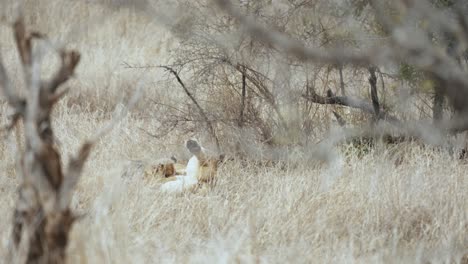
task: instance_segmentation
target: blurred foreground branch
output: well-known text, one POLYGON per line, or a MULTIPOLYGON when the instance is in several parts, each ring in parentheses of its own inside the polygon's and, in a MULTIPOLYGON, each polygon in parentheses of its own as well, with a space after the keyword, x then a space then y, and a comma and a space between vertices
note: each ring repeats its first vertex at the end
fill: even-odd
MULTIPOLYGON (((8 263, 65 263, 67 246, 71 229, 77 217, 71 210, 70 205, 74 190, 79 181, 85 164, 89 157, 91 150, 101 137, 108 133, 123 117, 125 113, 111 120, 107 126, 100 130, 81 146, 76 156, 71 157, 67 169, 62 168, 60 151, 56 147, 52 124, 51 115, 53 109, 58 100, 64 96, 68 90, 58 88, 73 76, 76 67, 80 60, 79 52, 62 49, 57 51, 61 59, 61 63, 59 68, 49 81, 41 81, 41 59, 46 53, 43 47, 51 48, 43 43, 47 41, 45 36, 36 32, 28 31, 21 17, 13 24, 14 34, 23 69, 28 97, 24 98, 18 95, 12 85, 0 56, 0 85, 9 105, 15 110, 9 128, 17 127, 17 123, 22 119, 24 126, 25 148, 22 152, 17 173, 19 179, 18 196, 14 213, 12 241, 8 263)), ((133 106, 140 95, 136 92, 129 104, 133 106)))

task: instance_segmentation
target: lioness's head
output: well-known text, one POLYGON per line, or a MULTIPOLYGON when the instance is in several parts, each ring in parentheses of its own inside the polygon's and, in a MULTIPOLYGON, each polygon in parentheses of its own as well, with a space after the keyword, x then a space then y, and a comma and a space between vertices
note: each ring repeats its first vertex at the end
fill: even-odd
POLYGON ((145 179, 156 178, 165 178, 173 176, 176 174, 175 166, 174 165, 174 161, 171 159, 161 159, 154 162, 155 163, 149 165, 145 170, 145 179))

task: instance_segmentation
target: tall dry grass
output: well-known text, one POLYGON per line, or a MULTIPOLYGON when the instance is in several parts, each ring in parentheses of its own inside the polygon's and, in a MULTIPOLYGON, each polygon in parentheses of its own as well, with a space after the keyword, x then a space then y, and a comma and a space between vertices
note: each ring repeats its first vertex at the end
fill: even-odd
MULTIPOLYGON (((292 158, 290 167, 265 167, 228 160, 220 169, 217 186, 205 194, 188 193, 172 196, 163 195, 157 187, 143 181, 137 172, 129 180, 121 177, 131 160, 159 158, 172 154, 187 155, 182 146, 182 137, 175 132, 160 140, 150 137, 142 129, 158 132, 159 122, 142 110, 152 106, 148 100, 142 100, 139 110, 131 114, 97 146, 85 170, 72 204, 84 215, 73 229, 69 251, 70 263, 291 263, 466 263, 468 251, 468 163, 456 159, 444 152, 409 144, 395 147, 379 146, 364 155, 356 148, 332 148, 334 158, 326 162, 312 161, 304 154, 291 153, 292 158)), ((170 47, 177 44, 170 35, 148 18, 127 9, 111 10, 100 5, 71 1, 26 1, 25 16, 34 25, 81 51, 84 57, 78 69, 77 78, 70 84, 75 92, 57 106, 54 115, 55 130, 65 157, 74 152, 83 140, 109 119, 111 109, 122 100, 138 81, 144 80, 146 97, 162 97, 169 92, 155 85, 161 76, 152 73, 145 75, 121 67, 123 61, 145 64, 170 60, 170 47)), ((14 136, 0 142, 0 212, 3 219, 0 223, 0 260, 7 254, 11 230, 11 221, 16 193, 14 136)), ((9 28, 3 23, 0 29, 1 51, 11 73, 20 74, 9 28)), ((14 1, 2 0, 2 11, 11 19, 14 1)), ((7 106, 1 104, 2 123, 6 122, 7 106)), ((51 61, 45 71, 51 70, 55 63, 51 61)))

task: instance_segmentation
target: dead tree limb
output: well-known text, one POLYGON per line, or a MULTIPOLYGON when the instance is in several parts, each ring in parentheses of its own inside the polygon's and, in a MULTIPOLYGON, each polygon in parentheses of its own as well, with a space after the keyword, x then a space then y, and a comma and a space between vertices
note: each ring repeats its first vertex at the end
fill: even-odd
POLYGON ((337 96, 329 92, 326 97, 318 95, 315 91, 311 91, 308 96, 303 95, 303 99, 304 98, 315 103, 322 104, 339 105, 346 106, 357 109, 370 114, 374 114, 373 106, 368 102, 362 99, 348 96, 337 96))
POLYGON ((281 112, 274 95, 267 86, 263 82, 258 79, 263 78, 267 80, 266 76, 259 72, 251 68, 246 65, 239 63, 235 65, 229 61, 225 60, 224 62, 233 67, 245 77, 253 86, 257 88, 262 97, 266 100, 275 112, 279 120, 280 127, 284 129, 287 128, 287 123, 282 113, 281 112))
POLYGON ((368 70, 370 74, 369 81, 371 93, 371 97, 372 103, 373 108, 376 119, 376 120, 380 119, 380 106, 377 91, 377 78, 375 72, 376 72, 376 68, 371 66, 371 67, 368 68, 368 70))
POLYGON ((378 67, 377 70, 379 74, 381 85, 382 89, 381 87, 382 101, 383 105, 387 104, 386 103, 386 90, 384 77, 382 72, 378 67))
MULTIPOLYGON (((312 102, 320 104, 338 105, 345 106, 353 108, 358 109, 368 114, 375 115, 374 105, 363 99, 353 97, 349 96, 337 96, 330 91, 332 90, 327 90, 327 95, 326 97, 318 95, 313 89, 307 96, 303 95, 302 97, 312 102)), ((390 122, 394 124, 399 124, 399 120, 395 117, 382 110, 379 110, 379 114, 381 118, 390 122)))
POLYGON ((71 229, 77 218, 70 208, 71 201, 75 187, 81 177, 83 169, 92 148, 100 137, 104 135, 119 119, 114 119, 111 123, 92 137, 81 146, 77 156, 70 158, 67 170, 63 169, 60 155, 55 143, 51 119, 51 113, 56 102, 66 93, 66 89, 58 89, 60 85, 64 83, 73 76, 76 67, 80 60, 80 55, 77 51, 60 50, 59 54, 62 59, 59 69, 49 82, 41 80, 40 71, 42 51, 34 48, 33 40, 39 43, 45 40, 45 35, 28 31, 24 24, 23 19, 19 18, 13 25, 14 34, 24 73, 25 82, 28 96, 23 98, 16 94, 0 56, 0 86, 9 104, 14 111, 11 127, 13 127, 22 119, 25 130, 25 148, 20 152, 21 159, 17 173, 20 183, 17 190, 18 196, 14 213, 13 223, 12 246, 7 263, 47 263, 58 264, 66 262, 66 250, 71 229))
POLYGON ((339 115, 336 111, 332 111, 332 112, 337 120, 339 125, 342 127, 344 127, 346 125, 346 121, 340 116, 342 115, 339 115))
POLYGON ((246 75, 245 68, 244 66, 244 70, 242 73, 242 78, 241 97, 241 106, 239 120, 239 127, 243 127, 244 123, 244 118, 245 104, 247 84, 246 83, 246 75))
POLYGON ((343 74, 343 64, 340 64, 338 67, 339 74, 340 80, 340 84, 341 94, 342 96, 346 96, 345 87, 344 79, 343 74))
POLYGON ((434 80, 433 78, 434 84, 434 88, 433 109, 433 120, 434 124, 437 124, 442 120, 443 116, 443 110, 444 92, 440 82, 436 77, 434 80))
POLYGON ((165 69, 171 73, 175 77, 177 81, 181 86, 186 94, 197 108, 200 114, 205 121, 207 125, 209 131, 215 142, 218 153, 220 150, 220 145, 216 132, 212 123, 209 119, 203 108, 200 105, 188 88, 186 86, 182 80, 177 72, 172 68, 168 66, 159 66, 164 69, 165 69))

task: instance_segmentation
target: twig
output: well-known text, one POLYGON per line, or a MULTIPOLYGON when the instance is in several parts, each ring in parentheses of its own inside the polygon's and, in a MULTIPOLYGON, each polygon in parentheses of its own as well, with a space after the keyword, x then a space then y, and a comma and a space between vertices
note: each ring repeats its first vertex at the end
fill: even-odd
POLYGON ((345 87, 345 85, 343 75, 343 66, 344 65, 340 64, 338 70, 339 71, 340 83, 341 94, 342 96, 346 96, 345 87))
POLYGON ((246 90, 246 76, 245 69, 244 67, 244 71, 242 74, 241 100, 241 105, 239 121, 239 127, 243 127, 244 123, 244 112, 245 108, 246 90))
POLYGON ((376 120, 380 119, 380 106, 378 97, 377 92, 377 78, 375 72, 376 72, 376 68, 372 66, 368 68, 368 70, 370 74, 369 81, 371 92, 371 96, 372 104, 376 120))

